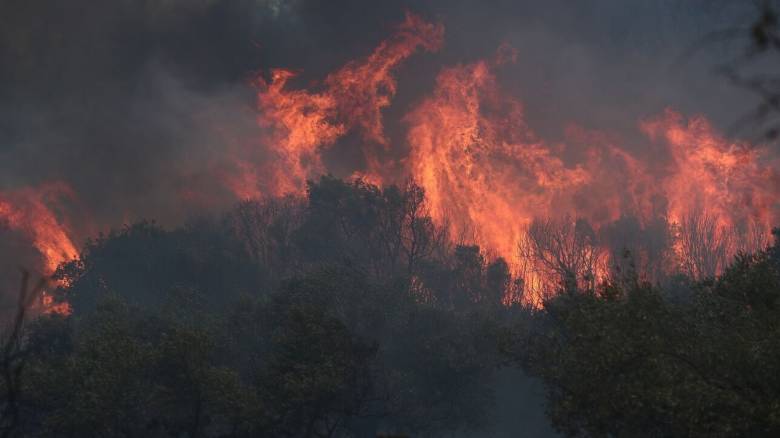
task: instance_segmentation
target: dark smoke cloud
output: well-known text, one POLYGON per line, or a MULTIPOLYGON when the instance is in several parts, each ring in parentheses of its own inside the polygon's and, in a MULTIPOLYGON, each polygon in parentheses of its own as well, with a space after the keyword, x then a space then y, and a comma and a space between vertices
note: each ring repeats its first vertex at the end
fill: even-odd
MULTIPOLYGON (((6 0, 0 4, 0 190, 57 179, 70 183, 81 199, 82 217, 93 217, 97 229, 146 216, 174 223, 189 215, 198 198, 233 202, 213 176, 231 170, 227 152, 251 146, 257 134, 252 112, 254 93, 247 81, 255 74, 277 66, 303 70, 297 84, 308 85, 353 58, 367 54, 409 10, 446 25, 445 46, 440 53, 417 55, 399 69, 399 94, 387 113, 388 131, 399 155, 403 155, 403 128, 399 117, 429 91, 441 66, 487 58, 505 41, 519 50, 518 62, 499 71, 502 86, 525 101, 530 125, 543 136, 555 139, 568 123, 632 134, 637 119, 657 113, 670 104, 685 112, 704 112, 722 126, 734 121, 742 108, 749 109, 749 98, 712 73, 711 69, 732 47, 705 48, 696 58, 680 60, 682 54, 710 32, 748 22, 754 12, 751 6, 724 0, 669 0, 649 1, 602 0, 593 2, 437 0, 417 1, 149 0, 90 0, 54 1, 6 0)), ((358 140, 349 136, 324 157, 335 172, 347 174, 360 161, 355 159, 358 140)))

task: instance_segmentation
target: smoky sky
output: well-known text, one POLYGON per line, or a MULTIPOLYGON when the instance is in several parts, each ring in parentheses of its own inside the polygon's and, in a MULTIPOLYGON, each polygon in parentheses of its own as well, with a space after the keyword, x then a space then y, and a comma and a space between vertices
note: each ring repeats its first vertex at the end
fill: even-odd
MULTIPOLYGON (((99 229, 144 217, 172 222, 184 219, 199 199, 234 201, 213 177, 224 171, 227 152, 249 147, 257 136, 251 78, 277 66, 301 71, 293 86, 309 86, 351 59, 367 55, 409 11, 445 25, 445 46, 437 53, 418 53, 398 68, 398 94, 384 117, 392 147, 402 156, 404 149, 402 115, 433 89, 436 74, 441 68, 492 56, 498 46, 506 42, 518 50, 518 61, 497 71, 502 89, 523 101, 529 125, 542 137, 557 142, 568 124, 620 133, 633 148, 643 147, 635 135, 637 121, 672 107, 686 114, 705 114, 724 130, 752 106, 754 98, 714 73, 716 65, 739 51, 745 41, 699 44, 711 32, 748 25, 756 12, 753 3, 718 0, 479 1, 473 0, 388 1, 178 0, 70 0, 6 0, 0 3, 0 191, 54 180, 67 181, 78 195, 77 209, 99 229)), ((360 164, 358 139, 348 135, 323 157, 335 174, 346 174, 360 164)))

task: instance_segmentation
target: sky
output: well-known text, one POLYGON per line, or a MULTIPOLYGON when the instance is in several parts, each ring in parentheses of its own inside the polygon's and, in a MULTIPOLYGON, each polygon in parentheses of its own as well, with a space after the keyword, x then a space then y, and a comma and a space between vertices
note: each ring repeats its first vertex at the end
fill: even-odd
MULTIPOLYGON (((756 103, 755 98, 715 73, 717 66, 740 53, 745 40, 711 41, 708 37, 721 30, 747 27, 756 14, 753 3, 722 0, 475 1, 471 0, 380 1, 232 0, 87 0, 55 1, 4 0, 0 5, 0 192, 59 180, 68 184, 76 195, 69 207, 71 216, 85 222, 76 228, 87 234, 146 217, 170 224, 183 222, 197 210, 201 193, 226 205, 236 201, 215 182, 232 150, 254 144, 258 136, 253 78, 279 66, 300 72, 292 86, 308 87, 352 59, 368 55, 409 11, 445 26, 445 42, 440 52, 415 54, 397 70, 398 93, 384 113, 391 149, 401 158, 405 150, 402 116, 432 90, 437 73, 444 67, 491 57, 499 46, 507 43, 518 51, 517 61, 496 71, 503 91, 522 100, 528 125, 546 141, 559 141, 569 125, 618 134, 631 150, 644 148, 636 123, 672 107, 685 114, 704 114, 725 132, 756 103)), ((323 156, 328 169, 337 175, 348 175, 358 165, 356 139, 347 136, 323 156)))

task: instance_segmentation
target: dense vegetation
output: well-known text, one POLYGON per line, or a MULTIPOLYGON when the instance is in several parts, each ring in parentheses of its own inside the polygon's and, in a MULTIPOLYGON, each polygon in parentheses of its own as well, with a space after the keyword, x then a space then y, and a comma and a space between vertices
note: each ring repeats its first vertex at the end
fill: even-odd
POLYGON ((3 399, 0 414, 4 436, 179 436, 202 437, 283 436, 291 437, 404 435, 438 436, 452 432, 489 436, 495 403, 494 378, 501 369, 516 368, 545 382, 548 415, 557 430, 571 436, 776 436, 780 430, 780 246, 738 258, 722 276, 695 281, 682 275, 651 284, 624 259, 610 280, 601 283, 572 281, 562 271, 558 292, 539 307, 522 305, 523 280, 513 278, 505 260, 488 258, 477 246, 454 245, 425 213, 424 193, 414 185, 384 188, 326 177, 309 186, 308 198, 244 202, 220 218, 203 218, 169 231, 149 222, 134 224, 87 243, 81 259, 59 268, 57 297, 72 304, 72 315, 41 315, 23 325, 24 311, 6 338, 0 364, 3 399), (503 297, 521 298, 506 306, 503 297))

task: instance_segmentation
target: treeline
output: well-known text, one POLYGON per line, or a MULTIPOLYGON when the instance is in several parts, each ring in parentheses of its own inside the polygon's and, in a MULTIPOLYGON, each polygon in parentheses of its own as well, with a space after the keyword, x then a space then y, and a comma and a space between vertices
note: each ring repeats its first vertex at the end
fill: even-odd
MULTIPOLYGON (((611 275, 598 282, 583 276, 587 270, 551 271, 557 292, 532 306, 526 298, 526 281, 502 259, 488 257, 475 245, 456 245, 426 214, 424 192, 416 186, 378 188, 360 181, 348 182, 326 177, 310 184, 307 199, 286 198, 243 202, 220 218, 202 218, 170 231, 148 222, 130 225, 87 243, 79 260, 59 267, 55 299, 69 301, 73 314, 26 317, 22 305, 15 329, 6 334, 2 359, 0 422, 4 436, 159 436, 220 437, 273 436, 296 437, 404 435, 410 436, 489 435, 495 402, 493 379, 500 369, 516 368, 545 382, 548 415, 557 430, 570 436, 774 436, 780 431, 780 355, 777 298, 780 293, 780 251, 777 246, 738 258, 719 278, 677 275, 663 283, 648 281, 626 251, 611 275)), ((574 241, 581 242, 585 225, 572 222, 574 241)), ((553 222, 536 225, 540 245, 545 243, 544 225, 555 231, 553 222)))

